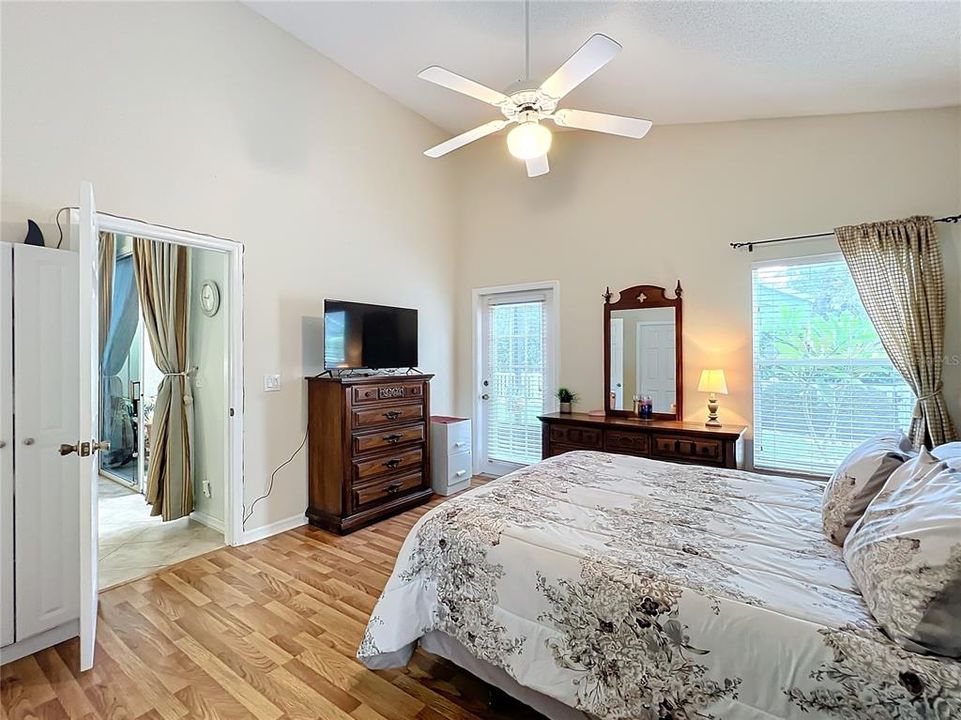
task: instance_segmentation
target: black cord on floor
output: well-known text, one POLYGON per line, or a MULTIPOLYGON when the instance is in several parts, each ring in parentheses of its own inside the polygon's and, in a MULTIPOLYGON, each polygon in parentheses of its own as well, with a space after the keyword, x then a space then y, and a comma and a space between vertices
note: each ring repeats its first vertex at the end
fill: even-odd
POLYGON ((250 519, 254 511, 256 504, 269 496, 272 490, 276 474, 283 468, 291 462, 304 447, 309 435, 305 432, 304 438, 301 443, 288 459, 276 468, 271 474, 265 493, 252 502, 249 510, 243 515, 242 524, 242 528, 245 529, 246 522, 250 519))

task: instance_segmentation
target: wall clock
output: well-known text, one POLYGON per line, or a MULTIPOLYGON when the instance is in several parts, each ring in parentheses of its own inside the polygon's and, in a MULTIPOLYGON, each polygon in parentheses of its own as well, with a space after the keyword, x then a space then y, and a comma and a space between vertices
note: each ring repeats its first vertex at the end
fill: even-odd
POLYGON ((202 284, 200 292, 200 299, 202 311, 209 317, 215 316, 219 310, 220 304, 220 292, 217 283, 211 280, 207 280, 202 284))

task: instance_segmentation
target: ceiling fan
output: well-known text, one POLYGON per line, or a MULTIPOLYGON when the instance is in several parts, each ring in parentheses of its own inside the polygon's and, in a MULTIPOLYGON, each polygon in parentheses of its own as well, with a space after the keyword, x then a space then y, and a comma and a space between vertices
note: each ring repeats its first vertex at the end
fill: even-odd
MULTIPOLYGON (((551 146, 552 134, 542 121, 549 120, 560 126, 618 135, 638 139, 644 137, 653 124, 648 120, 574 109, 557 109, 560 100, 614 58, 621 49, 620 44, 603 34, 594 34, 546 80, 537 87, 528 79, 516 83, 502 93, 436 65, 427 68, 418 74, 420 78, 490 104, 500 109, 505 119, 497 119, 458 135, 425 151, 427 157, 436 158, 503 129, 512 124, 517 124, 507 136, 508 150, 513 156, 526 162, 528 177, 535 177, 549 172, 547 153, 551 146)), ((530 9, 529 0, 526 5, 525 77, 530 78, 530 9)))

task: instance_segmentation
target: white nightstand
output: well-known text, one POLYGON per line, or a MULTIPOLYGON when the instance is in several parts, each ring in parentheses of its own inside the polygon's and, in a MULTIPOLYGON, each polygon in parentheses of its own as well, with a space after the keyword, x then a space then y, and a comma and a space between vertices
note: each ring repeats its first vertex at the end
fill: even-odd
POLYGON ((467 418, 440 416, 431 416, 431 448, 432 486, 435 493, 446 496, 469 488, 472 474, 471 434, 471 421, 467 418))

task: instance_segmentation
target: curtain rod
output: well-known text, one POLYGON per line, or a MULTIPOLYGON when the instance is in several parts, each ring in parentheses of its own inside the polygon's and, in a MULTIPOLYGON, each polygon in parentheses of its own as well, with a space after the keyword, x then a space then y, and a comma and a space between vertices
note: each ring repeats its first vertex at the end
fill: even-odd
MULTIPOLYGON (((739 249, 747 246, 749 252, 753 252, 754 246, 767 244, 834 236, 835 232, 826 232, 809 234, 805 235, 791 236, 761 240, 760 241, 729 243, 731 249, 739 249)), ((934 219, 934 222, 943 223, 951 223, 955 224, 961 222, 961 214, 934 219)))

